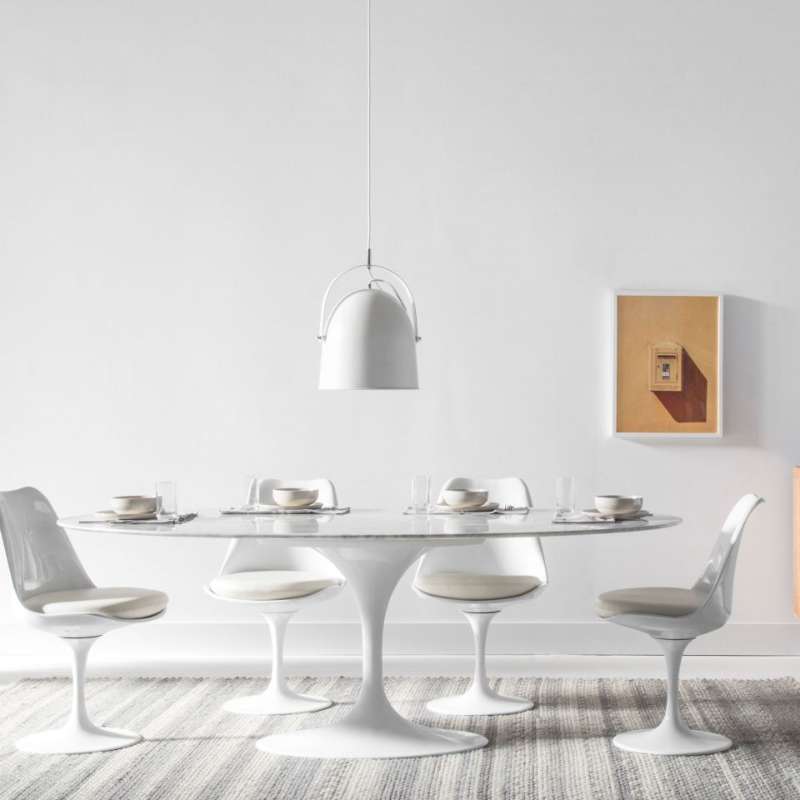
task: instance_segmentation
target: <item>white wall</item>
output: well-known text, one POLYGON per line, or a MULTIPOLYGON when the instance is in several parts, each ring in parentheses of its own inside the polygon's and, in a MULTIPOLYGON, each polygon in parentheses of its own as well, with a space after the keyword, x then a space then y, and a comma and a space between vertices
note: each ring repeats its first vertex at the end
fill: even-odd
MULTIPOLYGON (((766 496, 743 543, 732 627, 704 645, 707 652, 800 652, 792 614, 790 471, 800 448, 798 413, 800 129, 800 9, 795 2, 571 2, 374 0, 375 84, 375 258, 407 276, 419 303, 421 390, 417 393, 318 393, 315 329, 322 291, 335 272, 364 258, 364 17, 362 0, 79 2, 0 2, 0 486, 39 485, 64 515, 103 507, 111 494, 149 490, 154 479, 176 479, 184 509, 236 502, 249 472, 332 477, 348 505, 401 507, 413 474, 520 474, 541 506, 551 504, 556 474, 575 474, 582 503, 598 490, 642 492, 650 509, 681 514, 687 523, 673 531, 545 543, 553 585, 537 602, 508 611, 493 643, 509 652, 650 652, 644 637, 594 622, 592 600, 601 590, 645 582, 687 584, 696 576, 728 506, 746 490, 766 496), (717 291, 726 294, 725 437, 720 443, 639 443, 609 438, 609 293, 613 288, 717 291)), ((73 538, 96 581, 161 586, 173 597, 167 623, 128 633, 151 647, 166 647, 179 633, 205 652, 217 646, 205 627, 182 624, 249 620, 241 609, 213 602, 199 590, 222 559, 223 542, 140 541, 85 532, 73 538)), ((467 650, 469 635, 452 611, 413 596, 406 578, 390 608, 390 648, 467 650)), ((316 637, 332 651, 357 648, 354 604, 347 593, 304 614, 316 637)), ((9 628, 0 639, 0 654, 24 653, 44 646, 38 638, 9 628)), ((225 647, 247 647, 255 629, 243 624, 234 637, 225 647)), ((13 603, 3 574, 0 613, 11 624, 13 603)))

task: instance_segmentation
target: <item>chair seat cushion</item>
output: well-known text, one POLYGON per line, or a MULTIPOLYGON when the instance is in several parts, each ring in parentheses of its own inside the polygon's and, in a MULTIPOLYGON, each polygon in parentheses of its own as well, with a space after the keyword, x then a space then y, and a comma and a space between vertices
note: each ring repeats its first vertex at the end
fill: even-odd
POLYGON ((634 614, 670 617, 680 617, 692 613, 704 602, 705 596, 697 590, 668 587, 642 587, 617 590, 604 593, 599 596, 595 605, 598 616, 606 618, 622 614, 634 614))
POLYGON ((80 614, 91 614, 123 619, 143 619, 159 613, 165 609, 168 603, 168 596, 160 591, 131 587, 94 587, 83 589, 57 591, 31 596, 25 600, 25 606, 33 611, 49 615, 80 614))
POLYGON ((415 586, 421 591, 427 594, 448 599, 477 601, 506 599, 527 594, 542 583, 537 577, 528 575, 489 574, 461 572, 436 572, 417 576, 415 586))
POLYGON ((297 598, 311 595, 331 586, 340 585, 336 579, 300 570, 263 570, 235 573, 219 576, 211 581, 210 588, 213 593, 227 599, 251 601, 267 601, 297 598))

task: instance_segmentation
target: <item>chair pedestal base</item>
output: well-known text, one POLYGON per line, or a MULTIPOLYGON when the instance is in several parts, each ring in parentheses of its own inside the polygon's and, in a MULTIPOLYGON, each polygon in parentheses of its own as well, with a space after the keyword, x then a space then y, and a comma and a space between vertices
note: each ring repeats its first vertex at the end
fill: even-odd
POLYGON ((731 739, 716 733, 662 725, 654 729, 625 732, 616 736, 613 740, 614 746, 625 751, 658 755, 697 755, 714 753, 728 750, 732 745, 731 739))
POLYGON ((475 653, 475 666, 472 681, 466 692, 460 695, 436 699, 427 703, 427 708, 435 713, 459 716, 500 715, 518 713, 532 709, 534 704, 527 699, 503 696, 490 689, 486 667, 486 643, 489 626, 497 611, 476 612, 462 610, 469 623, 473 633, 475 653))
POLYGON ((502 696, 484 687, 473 685, 468 691, 461 695, 440 698, 429 702, 426 707, 433 712, 445 715, 465 716, 482 715, 498 715, 518 713, 532 709, 535 705, 531 701, 521 698, 502 696))
POLYGON ((85 704, 85 675, 88 652, 98 637, 66 638, 61 639, 72 649, 72 708, 69 716, 63 727, 29 735, 15 742, 18 750, 29 753, 50 754, 73 754, 106 751, 120 749, 136 744, 143 738, 139 735, 128 731, 97 726, 90 719, 85 704))
POLYGON ((118 729, 97 727, 89 723, 89 725, 78 726, 70 724, 63 727, 29 735, 16 742, 16 746, 21 752, 43 754, 74 754, 107 751, 124 748, 140 742, 142 737, 135 733, 118 729))
POLYGON ((684 651, 692 639, 661 639, 654 637, 664 652, 667 670, 667 699, 664 717, 661 723, 654 729, 630 731, 617 735, 612 742, 619 749, 634 752, 656 755, 696 755, 714 753, 729 749, 732 745, 731 740, 719 734, 690 729, 682 719, 679 709, 679 672, 684 651))
POLYGON ((272 671, 269 687, 260 694, 234 698, 225 703, 223 707, 228 712, 245 715, 282 715, 313 712, 330 707, 333 702, 325 698, 303 695, 293 692, 287 685, 283 661, 286 630, 294 611, 264 612, 264 617, 269 628, 272 646, 272 671))
POLYGON ((298 694, 286 689, 279 693, 268 690, 260 694, 238 697, 226 702, 223 707, 228 712, 244 715, 278 715, 313 712, 327 708, 333 704, 331 700, 324 698, 298 694))

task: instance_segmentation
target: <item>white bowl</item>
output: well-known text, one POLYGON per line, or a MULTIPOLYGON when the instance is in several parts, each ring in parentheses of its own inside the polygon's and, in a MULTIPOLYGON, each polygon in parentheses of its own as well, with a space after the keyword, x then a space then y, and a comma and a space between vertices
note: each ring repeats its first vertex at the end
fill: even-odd
POLYGON ((285 508, 301 508, 313 505, 316 501, 319 493, 317 489, 306 489, 290 487, 282 487, 272 489, 273 500, 279 506, 285 508))
POLYGON ((642 509, 642 496, 608 495, 599 495, 594 498, 595 508, 604 515, 610 515, 634 513, 642 509))
POLYGON ((155 513, 157 506, 157 498, 148 496, 136 495, 118 496, 111 498, 110 504, 114 512, 119 515, 143 515, 155 513))
POLYGON ((488 490, 452 490, 445 490, 442 494, 444 501, 447 505, 456 509, 466 509, 477 508, 484 505, 487 502, 489 494, 488 490))

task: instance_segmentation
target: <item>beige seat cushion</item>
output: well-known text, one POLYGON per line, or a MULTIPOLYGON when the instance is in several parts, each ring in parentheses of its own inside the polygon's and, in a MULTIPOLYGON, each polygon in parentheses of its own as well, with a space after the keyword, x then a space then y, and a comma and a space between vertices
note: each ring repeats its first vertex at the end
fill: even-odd
POLYGON ((308 596, 328 587, 338 585, 339 580, 304 571, 294 570, 288 571, 270 570, 234 573, 220 576, 211 581, 210 586, 213 593, 225 598, 238 600, 261 601, 282 600, 308 596))
POLYGON ((96 587, 87 589, 67 590, 39 594, 26 599, 25 604, 30 610, 50 615, 77 614, 93 614, 122 619, 142 619, 159 613, 166 608, 169 597, 160 591, 131 587, 96 587))
POLYGON ((635 614, 674 617, 684 616, 693 612, 704 602, 705 596, 696 590, 668 587, 643 587, 611 591, 601 594, 596 601, 595 607, 599 617, 606 618, 622 614, 635 614))
POLYGON ((457 572, 438 572, 418 576, 415 586, 421 591, 427 594, 450 599, 475 601, 504 599, 526 594, 539 586, 541 582, 538 578, 528 575, 506 575, 457 572))

